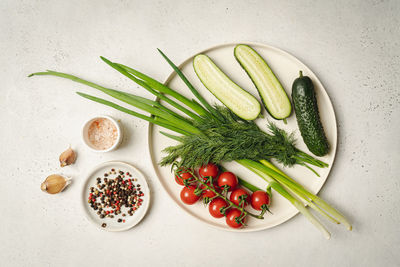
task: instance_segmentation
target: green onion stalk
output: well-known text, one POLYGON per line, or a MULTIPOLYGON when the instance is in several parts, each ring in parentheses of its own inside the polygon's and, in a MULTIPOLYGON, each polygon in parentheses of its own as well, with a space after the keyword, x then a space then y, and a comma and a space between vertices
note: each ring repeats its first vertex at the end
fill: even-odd
MULTIPOLYGON (((32 73, 28 76, 50 75, 68 79, 94 88, 122 102, 146 112, 151 115, 145 115, 119 105, 110 101, 80 92, 76 93, 83 97, 110 107, 160 126, 181 135, 177 136, 166 132, 160 132, 168 137, 180 142, 184 136, 204 136, 204 132, 194 125, 202 124, 205 118, 219 123, 224 119, 216 107, 211 106, 200 94, 180 70, 160 49, 159 51, 163 57, 188 87, 198 101, 190 99, 143 73, 122 64, 112 62, 106 58, 100 57, 104 62, 163 101, 180 111, 185 115, 178 114, 158 101, 151 100, 128 93, 104 87, 94 83, 69 74, 49 70, 45 72, 32 73)), ((349 231, 353 228, 344 216, 319 197, 311 193, 279 169, 268 160, 237 159, 238 163, 255 173, 268 183, 268 190, 272 189, 281 195, 294 205, 296 209, 321 231, 326 238, 330 238, 330 233, 306 207, 307 205, 322 216, 335 223, 344 225, 349 231)), ((327 167, 327 164, 316 159, 304 152, 298 150, 295 156, 298 163, 313 170, 307 164, 319 167, 327 167)), ((240 183, 251 191, 255 191, 259 189, 241 178, 240 183)))

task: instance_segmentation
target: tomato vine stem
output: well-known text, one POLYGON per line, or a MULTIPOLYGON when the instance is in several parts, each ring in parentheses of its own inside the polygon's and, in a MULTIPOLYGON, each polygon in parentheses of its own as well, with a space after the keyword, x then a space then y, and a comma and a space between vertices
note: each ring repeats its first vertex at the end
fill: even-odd
POLYGON ((213 192, 216 196, 216 197, 220 197, 226 201, 229 205, 231 207, 233 207, 241 211, 241 215, 247 216, 248 215, 258 219, 264 219, 263 215, 262 213, 258 214, 259 215, 250 212, 245 209, 243 204, 242 207, 237 205, 231 201, 229 199, 227 196, 220 193, 212 186, 212 182, 210 186, 207 182, 209 179, 205 182, 202 178, 198 177, 192 170, 188 170, 188 171, 193 177, 193 178, 207 189, 213 192))

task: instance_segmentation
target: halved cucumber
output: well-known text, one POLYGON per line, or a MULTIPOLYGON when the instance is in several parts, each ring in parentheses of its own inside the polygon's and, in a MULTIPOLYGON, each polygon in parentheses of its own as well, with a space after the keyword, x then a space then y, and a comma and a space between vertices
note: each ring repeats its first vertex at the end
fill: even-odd
POLYGON ((226 76, 215 64, 209 57, 203 54, 195 55, 193 62, 194 69, 198 77, 207 89, 225 105, 234 113, 243 119, 248 120, 253 120, 257 118, 260 113, 261 109, 260 103, 258 102, 256 98, 241 88, 226 76))
POLYGON ((235 57, 240 64, 250 77, 257 89, 266 109, 273 118, 280 120, 284 119, 290 116, 292 108, 291 103, 286 93, 281 84, 263 58, 253 49, 247 45, 240 44, 235 47, 234 52, 235 57))

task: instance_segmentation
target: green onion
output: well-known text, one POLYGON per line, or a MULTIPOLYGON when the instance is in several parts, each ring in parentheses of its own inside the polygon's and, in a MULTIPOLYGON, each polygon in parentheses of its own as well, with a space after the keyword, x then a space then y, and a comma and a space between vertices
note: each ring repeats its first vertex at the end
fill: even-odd
POLYGON ((161 131, 160 132, 161 134, 172 139, 177 141, 180 142, 182 141, 182 137, 174 135, 161 131))
POLYGON ((157 108, 158 108, 164 112, 168 113, 180 119, 189 123, 191 122, 186 118, 172 111, 161 104, 160 102, 156 101, 150 100, 146 98, 134 95, 129 93, 126 93, 119 91, 121 94, 127 95, 126 96, 141 102, 147 104, 147 105, 151 105, 157 108))
POLYGON ((33 73, 28 77, 35 75, 51 75, 60 77, 72 80, 89 86, 97 89, 115 98, 138 108, 148 112, 152 114, 163 118, 171 122, 177 126, 181 129, 186 129, 184 130, 195 134, 201 134, 201 131, 185 120, 180 119, 177 117, 169 113, 163 112, 161 110, 149 105, 129 96, 128 94, 115 90, 103 87, 92 82, 87 81, 75 76, 69 74, 52 71, 43 72, 33 73))
POLYGON ((261 189, 255 186, 244 180, 239 177, 237 177, 239 182, 239 184, 240 184, 248 189, 253 192, 261 190, 261 189))
POLYGON ((257 174, 266 181, 268 182, 271 187, 290 202, 313 224, 321 231, 324 236, 328 239, 330 238, 330 234, 327 230, 312 214, 308 209, 304 207, 304 205, 286 191, 276 180, 272 178, 267 174, 266 174, 262 164, 249 160, 239 160, 238 163, 248 168, 257 174))
POLYGON ((143 81, 138 79, 135 77, 131 75, 124 69, 117 64, 114 63, 103 57, 101 57, 102 60, 110 66, 118 71, 130 79, 150 92, 155 95, 162 100, 166 101, 168 103, 179 110, 180 110, 189 116, 198 121, 202 120, 201 119, 198 115, 180 105, 176 102, 169 98, 156 91, 143 81))
POLYGON ((146 82, 146 83, 154 89, 162 93, 169 95, 173 97, 193 110, 198 114, 202 116, 208 114, 208 111, 203 108, 197 101, 189 99, 161 83, 150 77, 134 69, 122 64, 116 63, 114 64, 116 64, 124 69, 131 74, 146 82))
POLYGON ((264 160, 259 162, 261 162, 264 167, 264 172, 272 176, 280 182, 299 192, 312 200, 316 204, 327 212, 331 214, 334 218, 345 226, 349 230, 353 230, 351 225, 344 216, 319 197, 311 193, 305 189, 291 178, 284 173, 269 162, 264 160))

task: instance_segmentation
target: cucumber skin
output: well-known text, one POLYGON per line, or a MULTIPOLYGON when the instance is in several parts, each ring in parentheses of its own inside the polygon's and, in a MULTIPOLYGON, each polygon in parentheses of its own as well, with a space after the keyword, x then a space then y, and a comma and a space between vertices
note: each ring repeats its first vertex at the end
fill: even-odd
POLYGON ((312 80, 308 77, 301 74, 299 78, 295 79, 292 86, 292 99, 298 125, 302 137, 310 152, 317 156, 325 156, 329 151, 329 145, 320 119, 316 97, 312 80))
MULTIPOLYGON (((253 83, 256 88, 264 107, 268 113, 271 117, 277 120, 284 120, 290 116, 292 112, 292 107, 290 107, 290 111, 287 116, 283 118, 279 118, 274 115, 270 110, 270 109, 266 103, 263 96, 262 95, 259 88, 257 86, 255 82, 248 71, 236 56, 236 48, 240 45, 236 45, 234 49, 234 55, 236 60, 242 68, 246 73, 253 83)), ((246 46, 257 53, 258 54, 253 48, 248 45, 243 45, 246 46)), ((268 67, 270 70, 270 68, 266 61, 259 55, 268 67)), ((272 73, 276 80, 277 79, 279 81, 278 79, 272 70, 271 71, 272 73)), ((285 94, 289 101, 289 105, 290 103, 290 101, 288 96, 287 95, 286 91, 284 91, 285 94)), ((283 87, 282 85, 282 89, 284 90, 283 87)), ((242 45, 244 44, 239 44, 242 45)))

